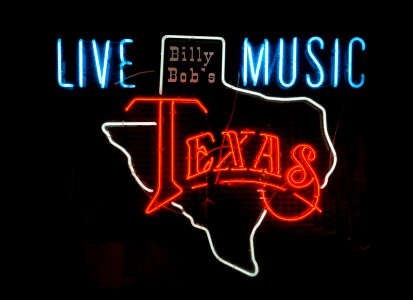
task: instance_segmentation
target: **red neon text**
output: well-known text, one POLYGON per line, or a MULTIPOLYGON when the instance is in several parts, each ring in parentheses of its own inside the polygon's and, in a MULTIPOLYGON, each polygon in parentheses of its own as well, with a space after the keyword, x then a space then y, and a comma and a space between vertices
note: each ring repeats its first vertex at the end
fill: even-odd
POLYGON ((222 145, 217 147, 213 144, 219 139, 210 132, 204 132, 185 138, 186 156, 186 176, 177 178, 175 163, 175 117, 177 113, 176 106, 187 105, 194 105, 207 115, 207 108, 196 98, 134 98, 125 109, 129 111, 135 103, 143 102, 152 102, 157 104, 158 112, 158 137, 157 141, 158 177, 156 190, 146 209, 146 213, 151 214, 187 192, 207 188, 211 183, 224 186, 234 186, 238 185, 256 187, 257 195, 257 201, 262 201, 264 207, 275 218, 285 221, 296 221, 301 220, 315 211, 322 212, 318 205, 320 198, 320 184, 313 164, 316 159, 316 151, 312 146, 302 143, 294 146, 289 152, 289 159, 281 160, 281 148, 282 142, 278 136, 272 133, 263 132, 247 129, 239 130, 229 129, 221 132, 222 145), (293 202, 299 209, 293 213, 285 213, 280 205, 280 200, 293 202), (212 177, 216 180, 207 180, 212 177))

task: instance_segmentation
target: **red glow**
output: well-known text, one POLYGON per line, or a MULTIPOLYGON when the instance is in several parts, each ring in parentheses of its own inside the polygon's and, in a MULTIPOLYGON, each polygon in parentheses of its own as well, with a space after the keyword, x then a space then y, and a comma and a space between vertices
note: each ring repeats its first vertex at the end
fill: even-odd
POLYGON ((317 184, 319 187, 317 176, 312 168, 309 163, 310 162, 315 160, 315 150, 311 146, 303 144, 295 146, 291 152, 291 157, 298 165, 289 169, 286 176, 288 183, 292 186, 296 188, 303 188, 309 185, 315 179, 317 180, 317 184), (305 167, 309 168, 309 173, 307 172, 305 167), (307 177, 310 176, 310 178, 307 177))
POLYGON ((286 221, 298 221, 303 219, 309 215, 315 210, 321 212, 321 209, 317 207, 320 196, 320 188, 319 181, 315 172, 310 163, 316 159, 315 151, 312 147, 306 144, 299 144, 293 148, 290 154, 291 159, 297 164, 286 171, 286 178, 287 182, 292 188, 301 190, 305 189, 305 192, 310 196, 304 196, 296 192, 291 192, 292 199, 296 199, 306 204, 306 209, 297 215, 293 216, 285 216, 277 212, 270 203, 269 199, 266 196, 266 191, 260 188, 261 197, 267 210, 274 216, 279 219, 286 221))
POLYGON ((314 205, 308 200, 306 199, 302 196, 297 193, 293 193, 293 195, 304 202, 311 207, 315 208, 315 209, 321 213, 322 211, 322 210, 314 205))
POLYGON ((209 186, 208 185, 208 183, 204 183, 196 185, 195 185, 190 188, 193 189, 193 190, 205 187, 209 186))
MULTIPOLYGON (((226 153, 224 157, 223 156, 214 169, 215 172, 226 171, 230 169, 229 166, 231 162, 227 162, 228 158, 232 157, 232 163, 234 167, 231 168, 231 170, 236 171, 243 171, 248 170, 244 166, 245 163, 243 158, 241 145, 246 141, 249 135, 252 135, 256 132, 246 130, 241 132, 242 137, 240 142, 237 131, 231 130, 222 132, 224 142, 226 141, 229 143, 229 147, 230 151, 226 153), (228 166, 224 167, 221 165, 225 165, 225 162, 228 166)), ((225 142, 222 146, 223 148, 226 147, 225 142)))
POLYGON ((258 198, 262 200, 264 206, 273 217, 285 221, 300 221, 316 210, 321 213, 321 209, 317 206, 320 196, 320 187, 318 178, 311 164, 316 159, 316 151, 308 144, 298 144, 290 152, 290 161, 286 161, 287 169, 283 174, 280 162, 280 138, 273 134, 264 132, 258 133, 252 130, 225 130, 221 132, 223 141, 221 147, 214 148, 211 144, 215 143, 214 135, 210 132, 204 132, 186 138, 186 175, 181 184, 177 182, 175 171, 175 107, 179 104, 196 104, 206 115, 207 109, 197 98, 147 98, 139 97, 134 99, 126 106, 125 111, 129 111, 135 105, 141 102, 153 102, 157 104, 158 110, 158 143, 157 148, 158 154, 157 185, 156 190, 145 210, 147 214, 151 214, 180 196, 184 193, 184 185, 192 190, 208 187, 207 178, 208 173, 214 172, 216 176, 215 184, 224 185, 258 185, 258 198), (298 211, 291 215, 282 210, 283 204, 298 202, 298 211), (213 152, 217 149, 227 149, 226 153, 219 157, 213 157, 213 152), (271 198, 267 196, 268 189, 272 190, 271 198), (256 143, 260 143, 259 147, 254 147, 256 143), (244 156, 252 152, 253 156, 244 156), (210 143, 212 151, 207 148, 210 143), (165 172, 169 167, 170 173, 165 172), (272 176, 262 176, 263 174, 272 176), (222 179, 217 178, 222 175, 222 179))
POLYGON ((211 169, 213 161, 213 157, 211 157, 204 163, 202 167, 200 165, 202 159, 208 155, 208 153, 204 144, 200 144, 200 140, 206 137, 210 138, 212 142, 216 142, 211 132, 201 134, 191 137, 187 138, 186 141, 188 152, 187 161, 188 159, 188 165, 187 180, 192 178, 208 172, 211 169), (195 158, 195 164, 191 163, 195 158))
POLYGON ((280 165, 279 161, 280 161, 279 139, 277 136, 270 134, 264 133, 260 133, 261 136, 265 137, 264 141, 261 146, 259 153, 256 157, 254 163, 253 168, 250 169, 253 171, 264 172, 264 173, 278 177, 281 177, 280 172, 280 165), (258 169, 258 165, 261 165, 261 161, 264 157, 268 159, 268 168, 264 168, 258 169), (266 153, 264 151, 267 149, 266 153))
POLYGON ((125 111, 127 112, 136 104, 140 102, 154 102, 158 104, 158 145, 157 149, 158 153, 158 179, 157 188, 155 194, 150 201, 145 211, 147 214, 151 214, 172 201, 182 194, 183 190, 181 186, 175 180, 175 103, 186 104, 196 104, 206 114, 207 110, 199 100, 195 98, 165 98, 159 97, 153 98, 139 97, 135 98, 126 106, 125 111), (163 167, 163 154, 164 149, 163 145, 167 144, 169 139, 170 145, 170 153, 169 158, 170 176, 168 180, 165 180, 164 175, 162 171, 163 167), (164 104, 169 108, 170 124, 169 138, 168 135, 168 131, 162 129, 166 125, 164 121, 166 118, 166 112, 164 113, 164 104), (167 189, 164 185, 168 185, 167 189))
POLYGON ((174 178, 175 173, 174 168, 174 108, 174 101, 171 102, 171 125, 170 129, 171 139, 171 158, 170 162, 171 164, 170 183, 172 183, 171 187, 168 191, 174 190, 169 195, 165 197, 160 195, 161 191, 165 192, 166 189, 162 189, 163 182, 162 169, 162 153, 163 149, 162 145, 163 141, 163 135, 162 128, 164 125, 162 118, 163 116, 162 112, 163 110, 163 101, 160 100, 158 110, 158 183, 157 190, 146 209, 146 213, 149 214, 158 209, 164 205, 170 202, 181 194, 182 194, 182 188, 176 182, 174 178))
POLYGON ((230 184, 234 183, 249 184, 256 184, 265 187, 265 186, 269 186, 280 190, 285 191, 286 189, 278 185, 268 182, 261 181, 257 180, 236 179, 233 179, 229 180, 220 180, 219 184, 230 184))
POLYGON ((145 97, 137 97, 133 99, 132 99, 129 103, 125 108, 125 112, 129 111, 130 108, 134 105, 135 105, 135 102, 157 102, 155 103, 163 102, 167 102, 186 103, 194 103, 198 105, 205 114, 207 114, 207 110, 205 106, 201 103, 201 101, 196 98, 173 98, 153 97, 149 97, 151 98, 145 97))

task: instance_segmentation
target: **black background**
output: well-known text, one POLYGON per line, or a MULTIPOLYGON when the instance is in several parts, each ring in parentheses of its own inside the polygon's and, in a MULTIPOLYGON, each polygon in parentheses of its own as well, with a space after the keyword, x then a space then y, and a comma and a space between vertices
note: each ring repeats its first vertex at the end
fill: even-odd
MULTIPOLYGON (((245 292, 296 297, 310 295, 330 297, 372 295, 391 290, 397 293, 401 285, 392 275, 394 255, 387 254, 394 239, 386 224, 387 215, 376 204, 385 202, 386 194, 377 192, 377 158, 384 153, 377 148, 377 128, 383 128, 375 109, 384 103, 382 67, 382 30, 379 20, 369 17, 370 8, 343 4, 339 8, 287 7, 281 6, 276 10, 257 4, 253 10, 232 11, 200 8, 185 12, 183 6, 161 9, 137 7, 131 12, 126 4, 121 11, 64 8, 49 8, 49 14, 39 13, 30 19, 27 40, 31 47, 18 49, 35 63, 30 73, 30 83, 14 91, 22 101, 23 115, 29 121, 20 135, 13 137, 20 142, 25 137, 20 156, 29 173, 17 178, 18 183, 32 177, 27 184, 19 185, 16 195, 23 207, 12 227, 22 227, 15 268, 19 286, 31 288, 41 295, 87 292, 91 295, 130 293, 135 297, 141 297, 146 293, 180 295, 188 290, 191 296, 213 295, 221 290, 236 294, 245 292), (213 258, 202 234, 193 230, 183 218, 175 218, 173 227, 165 229, 159 219, 147 219, 137 210, 135 199, 136 189, 123 164, 112 164, 113 172, 125 179, 121 185, 113 186, 95 179, 105 154, 94 155, 103 138, 95 130, 111 109, 120 110, 124 104, 111 101, 120 92, 125 100, 130 98, 125 90, 101 90, 63 91, 56 84, 56 38, 64 36, 75 40, 85 36, 102 39, 133 36, 136 44, 142 39, 142 47, 159 47, 161 37, 166 34, 213 35, 236 41, 242 36, 274 37, 308 36, 338 37, 359 35, 365 38, 368 63, 365 85, 362 92, 348 89, 307 91, 325 100, 331 96, 338 99, 333 109, 336 121, 341 113, 341 149, 348 158, 347 165, 338 165, 327 191, 343 209, 337 211, 334 234, 329 236, 305 234, 288 235, 279 233, 272 237, 257 237, 257 248, 261 247, 262 254, 256 254, 262 271, 257 278, 249 278, 222 265, 213 258), (90 143, 90 149, 80 149, 79 141, 90 143), (142 225, 150 227, 151 232, 135 230, 142 225), (125 255, 129 255, 128 265, 121 266, 125 255), (174 230, 175 226, 180 229, 178 238, 174 230)), ((159 53, 152 53, 154 58, 144 62, 143 69, 157 67, 159 53)))

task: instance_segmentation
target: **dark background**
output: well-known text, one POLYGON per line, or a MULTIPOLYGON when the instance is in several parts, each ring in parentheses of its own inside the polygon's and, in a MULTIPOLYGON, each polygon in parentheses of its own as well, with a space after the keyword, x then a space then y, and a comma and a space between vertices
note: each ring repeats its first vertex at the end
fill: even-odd
MULTIPOLYGON (((394 256, 387 251, 394 239, 385 223, 387 218, 377 203, 384 204, 385 194, 377 192, 377 159, 383 152, 377 146, 377 128, 382 128, 375 108, 383 103, 383 96, 377 91, 383 88, 380 30, 378 19, 368 17, 370 8, 341 5, 340 9, 300 9, 299 13, 282 6, 273 11, 262 5, 259 9, 236 12, 201 8, 188 12, 164 8, 165 16, 154 9, 137 8, 133 11, 106 11, 102 14, 94 10, 53 9, 44 17, 45 23, 35 28, 27 39, 31 41, 30 59, 35 63, 29 87, 15 90, 24 101, 24 113, 31 122, 24 130, 30 129, 22 153, 31 152, 22 162, 29 167, 30 184, 19 189, 25 208, 20 217, 25 223, 16 271, 21 286, 34 288, 41 295, 86 292, 96 295, 108 292, 129 292, 137 298, 145 293, 180 295, 189 289, 193 296, 212 295, 221 290, 231 293, 253 292, 288 295, 350 296, 371 295, 390 290, 398 292, 399 284, 392 275, 394 256), (106 142, 98 126, 115 112, 121 110, 125 102, 134 96, 134 90, 116 89, 88 89, 69 91, 59 88, 56 81, 56 39, 60 37, 76 41, 80 38, 113 39, 131 37, 148 59, 139 61, 141 70, 158 69, 160 41, 164 34, 213 35, 224 37, 236 49, 244 36, 266 37, 275 42, 280 37, 309 37, 317 35, 326 39, 337 37, 361 36, 366 41, 366 84, 360 89, 347 88, 291 91, 317 99, 331 106, 333 129, 337 131, 338 164, 326 189, 322 190, 323 200, 335 203, 320 231, 314 232, 301 228, 284 231, 261 227, 256 236, 257 259, 261 270, 257 278, 249 278, 221 264, 212 256, 204 234, 194 229, 181 217, 146 217, 136 198, 139 193, 123 162, 112 161, 109 170, 102 165, 113 152, 100 149, 106 142)), ((143 92, 148 94, 157 89, 157 80, 143 92)), ((41 21, 43 14, 38 13, 30 24, 41 21)))

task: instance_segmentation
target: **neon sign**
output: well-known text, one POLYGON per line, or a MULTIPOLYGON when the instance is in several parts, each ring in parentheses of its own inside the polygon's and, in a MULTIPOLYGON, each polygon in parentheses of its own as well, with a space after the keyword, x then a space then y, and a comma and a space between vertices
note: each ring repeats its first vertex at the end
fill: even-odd
MULTIPOLYGON (((284 39, 280 38, 272 56, 268 39, 265 39, 259 48, 258 54, 254 51, 250 41, 246 38, 244 39, 243 56, 243 70, 242 77, 244 86, 252 85, 256 87, 259 82, 266 86, 270 84, 271 79, 277 83, 280 88, 285 89, 292 88, 298 82, 299 66, 299 61, 305 61, 299 58, 299 47, 297 37, 294 37, 289 51, 284 39)), ((325 41, 320 37, 316 36, 311 38, 305 43, 304 54, 307 62, 305 64, 311 65, 311 72, 304 73, 305 79, 305 84, 311 88, 318 88, 330 85, 335 88, 339 86, 341 69, 345 69, 345 74, 344 79, 351 88, 359 88, 363 86, 365 81, 365 75, 363 73, 356 75, 359 77, 356 82, 354 71, 354 51, 364 52, 366 47, 364 40, 358 37, 352 38, 348 43, 346 50, 347 55, 340 60, 340 40, 336 37, 331 48, 330 67, 330 83, 326 81, 327 73, 319 57, 318 53, 323 51, 325 47, 325 41)))
MULTIPOLYGON (((97 76, 97 83, 100 88, 107 88, 110 79, 110 75, 114 76, 113 72, 110 71, 110 63, 113 50, 113 43, 109 39, 105 42, 103 47, 98 45, 98 43, 94 38, 90 41, 84 41, 83 39, 79 39, 77 49, 77 83, 67 81, 66 76, 66 64, 64 59, 63 50, 62 39, 57 39, 57 81, 59 85, 64 88, 72 88, 76 87, 83 88, 87 86, 87 80, 85 80, 91 76, 87 76, 89 72, 97 76), (87 66, 86 62, 94 63, 94 66, 87 66), (86 57, 86 52, 92 57, 92 61, 90 61, 90 57, 86 57), (88 51, 84 48, 89 45, 88 51)), ((133 43, 133 39, 124 39, 115 44, 118 50, 118 76, 116 76, 122 88, 135 88, 134 84, 125 83, 125 69, 133 63, 125 58, 126 45, 133 43)))
MULTIPOLYGON (((322 211, 316 206, 319 199, 320 187, 318 177, 310 163, 315 160, 315 150, 310 145, 298 144, 291 151, 290 155, 292 163, 285 173, 281 173, 280 160, 279 137, 273 134, 248 130, 224 130, 222 134, 224 143, 221 148, 228 150, 219 159, 213 158, 211 149, 207 149, 207 142, 215 141, 213 134, 209 132, 205 132, 186 138, 187 152, 186 180, 190 183, 192 189, 207 188, 209 183, 205 180, 207 173, 215 173, 216 183, 220 185, 251 185, 258 186, 260 196, 273 216, 286 221, 294 221, 302 219, 307 216, 315 210, 322 211), (275 212, 271 207, 266 197, 266 189, 274 191, 282 192, 306 204, 303 212, 296 216, 287 217, 275 212), (251 144, 256 153, 251 161, 247 160, 244 154, 247 144, 251 144), (306 196, 301 193, 306 189, 311 191, 306 196), (262 175, 266 175, 267 180, 262 180, 262 175), (254 147, 257 142, 259 146, 254 147), (196 180, 201 178, 200 182, 196 180)), ((128 111, 141 102, 152 102, 157 104, 158 118, 157 123, 125 123, 129 126, 158 125, 158 179, 156 191, 146 209, 146 213, 151 214, 180 196, 184 192, 183 185, 176 180, 175 166, 176 162, 175 153, 175 118, 176 112, 175 107, 181 105, 197 105, 204 113, 208 113, 206 107, 197 99, 175 98, 134 98, 124 111, 128 111), (170 114, 169 124, 165 124, 165 114, 170 114), (164 153, 166 148, 165 143, 170 143, 169 153, 164 153), (170 169, 170 174, 165 174, 164 168, 170 169), (167 125, 170 131, 165 130, 167 125)), ((103 126, 104 131, 108 136, 107 126, 114 126, 113 122, 103 126)), ((150 192, 143 184, 139 179, 141 187, 150 192)), ((124 126, 124 122, 119 125, 124 126)))
MULTIPOLYGON (((255 257, 254 238, 257 231, 266 216, 271 216, 274 221, 285 222, 296 222, 301 221, 313 215, 322 213, 321 198, 321 190, 326 187, 330 176, 333 172, 337 163, 337 157, 327 129, 327 115, 325 109, 312 99, 305 97, 282 98, 264 95, 254 91, 240 88, 229 84, 225 78, 225 40, 219 37, 167 35, 162 40, 162 46, 160 70, 159 96, 134 97, 125 107, 125 114, 132 116, 132 121, 112 121, 103 123, 101 127, 110 143, 126 155, 129 169, 139 187, 148 194, 148 203, 145 209, 146 214, 151 215, 164 208, 175 209, 189 220, 192 226, 205 232, 211 250, 215 258, 222 263, 250 277, 258 276, 259 267, 255 257), (215 130, 195 127, 190 130, 181 124, 182 118, 188 110, 196 111, 199 118, 195 124, 199 124, 210 117, 210 106, 201 97, 165 96, 166 89, 176 82, 166 75, 175 71, 170 64, 178 60, 178 50, 183 48, 179 42, 188 40, 195 41, 209 41, 221 46, 222 55, 219 72, 209 72, 205 78, 220 78, 220 84, 227 90, 240 96, 244 102, 252 101, 274 107, 278 104, 304 105, 314 111, 319 118, 317 122, 321 128, 321 135, 329 156, 328 167, 322 170, 317 166, 322 158, 319 147, 307 141, 286 142, 286 134, 279 134, 277 126, 265 129, 257 123, 243 123, 243 117, 232 126, 215 130), (221 255, 216 248, 213 235, 207 225, 197 222, 181 199, 190 200, 193 194, 219 188, 242 189, 247 188, 250 192, 251 200, 261 204, 261 210, 255 224, 249 234, 249 252, 252 269, 242 267, 221 255), (156 129, 156 149, 153 153, 156 161, 156 180, 150 184, 136 165, 145 158, 133 156, 122 143, 117 142, 116 137, 111 131, 115 128, 134 128, 132 127, 152 128, 156 129), (139 113, 143 106, 149 107, 153 113, 152 117, 143 119, 139 113), (294 210, 284 209, 285 202, 293 206, 294 210), (169 49, 174 51, 172 62, 169 49), (169 47, 165 46, 169 40, 169 47)), ((202 61, 200 48, 188 46, 193 56, 186 56, 187 60, 199 61, 206 68, 217 56, 214 51, 207 50, 202 61)), ((185 78, 176 68, 176 80, 185 78)), ((271 122, 275 124, 274 115, 271 122)))
MULTIPOLYGON (((365 83, 365 75, 363 71, 365 56, 366 44, 363 38, 354 37, 347 41, 341 41, 338 37, 328 43, 322 37, 314 36, 305 41, 294 36, 290 42, 283 38, 273 45, 265 38, 260 46, 252 45, 249 38, 245 37, 241 49, 241 59, 240 72, 243 86, 250 89, 262 86, 275 86, 282 89, 292 89, 300 84, 313 89, 344 86, 355 89, 363 87, 365 83)), ((64 50, 68 49, 73 50, 73 45, 67 45, 60 37, 57 41, 57 81, 60 87, 70 89, 77 87, 84 88, 88 86, 88 82, 103 89, 116 82, 120 88, 133 89, 138 87, 127 78, 133 63, 133 52, 126 51, 134 43, 133 39, 125 38, 118 42, 107 40, 103 43, 95 39, 89 40, 79 39, 76 47, 75 63, 69 64, 72 55, 66 56, 64 50)), ((167 83, 189 86, 201 83, 216 84, 218 74, 209 68, 217 55, 214 51, 202 48, 205 46, 170 45, 161 50, 170 65, 166 68, 167 74, 161 74, 161 81, 165 75, 167 83), (187 62, 192 64, 189 68, 182 70, 177 64, 187 62)))
POLYGON ((205 132, 186 138, 187 149, 186 182, 177 180, 175 169, 176 160, 175 153, 175 106, 196 105, 203 113, 207 114, 207 108, 197 99, 189 98, 134 98, 124 110, 139 109, 139 103, 146 102, 153 102, 157 107, 159 119, 155 122, 107 122, 102 125, 102 129, 112 144, 123 152, 128 158, 128 165, 137 183, 147 192, 153 192, 145 211, 149 215, 170 204, 175 207, 180 209, 183 215, 189 219, 194 227, 203 230, 207 235, 211 250, 216 258, 221 262, 249 276, 256 276, 259 270, 254 253, 254 235, 268 211, 275 219, 291 222, 302 220, 314 212, 320 213, 321 209, 317 205, 320 198, 320 186, 318 177, 311 165, 315 158, 315 151, 311 146, 304 144, 296 145, 290 152, 291 161, 290 166, 285 172, 281 172, 280 164, 279 139, 276 135, 267 133, 259 133, 249 130, 229 130, 221 132, 226 142, 222 147, 228 151, 214 164, 214 157, 210 156, 211 152, 206 146, 207 141, 214 142, 215 138, 211 132, 205 132), (218 185, 249 186, 256 187, 257 195, 255 200, 262 202, 263 210, 250 235, 250 243, 251 259, 255 267, 252 271, 246 270, 220 257, 214 246, 213 239, 207 227, 201 225, 195 222, 192 216, 185 211, 184 207, 176 202, 185 193, 189 190, 204 189, 208 188, 209 182, 203 181, 208 173, 215 179, 218 185), (112 139, 110 127, 157 126, 158 130, 157 140, 158 166, 157 185, 155 189, 148 188, 138 176, 129 153, 112 139), (272 198, 276 195, 283 199, 290 198, 290 203, 295 201, 297 205, 301 204, 302 210, 294 215, 287 216, 278 211, 272 198), (255 159, 248 163, 243 154, 246 149, 246 144, 252 144, 255 138, 261 141, 257 148, 255 159), (263 174, 268 175, 269 180, 260 179, 263 174), (165 167, 170 170, 169 174, 164 172, 165 167), (169 114, 169 124, 163 120, 167 119, 169 114))

